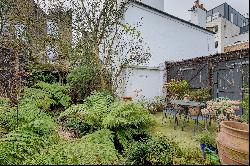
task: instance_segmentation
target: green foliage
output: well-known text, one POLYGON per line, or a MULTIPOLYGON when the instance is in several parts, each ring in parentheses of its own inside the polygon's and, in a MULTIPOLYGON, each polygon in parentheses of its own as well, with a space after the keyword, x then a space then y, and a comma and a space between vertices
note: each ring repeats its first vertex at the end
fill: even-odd
POLYGON ((50 83, 51 84, 56 82, 56 77, 51 74, 53 73, 49 72, 43 72, 42 70, 34 69, 32 70, 32 74, 31 76, 32 80, 34 83, 41 82, 41 81, 46 83, 50 83))
POLYGON ((208 157, 205 159, 203 159, 201 151, 199 148, 185 148, 184 150, 183 148, 180 156, 174 156, 173 163, 174 165, 219 165, 216 161, 216 164, 208 157))
POLYGON ((144 164, 151 165, 171 165, 173 164, 173 160, 176 156, 180 156, 181 154, 181 150, 178 145, 174 142, 165 137, 153 137, 143 142, 135 142, 129 149, 126 155, 125 164, 128 165, 146 165, 144 164))
POLYGON ((38 135, 30 131, 24 130, 18 130, 8 134, 3 138, 0 139, 0 164, 3 165, 12 164, 16 165, 19 164, 23 164, 24 161, 31 158, 35 153, 39 153, 41 150, 50 145, 54 142, 55 139, 51 137, 47 137, 38 135))
POLYGON ((152 124, 152 118, 147 110, 141 104, 133 102, 114 102, 111 106, 110 108, 111 110, 109 114, 104 118, 103 122, 103 126, 106 128, 115 129, 131 127, 141 128, 146 127, 152 124))
POLYGON ((200 88, 202 89, 198 89, 190 90, 188 93, 191 100, 199 102, 205 102, 211 99, 210 90, 209 88, 200 88))
POLYGON ((0 96, 0 108, 3 107, 9 106, 10 102, 10 99, 6 98, 1 98, 0 96))
POLYGON ((37 83, 34 88, 26 88, 24 91, 24 95, 21 100, 21 103, 35 103, 37 107, 43 110, 49 111, 52 105, 53 106, 59 106, 61 105, 67 108, 68 107, 71 105, 71 99, 67 94, 69 93, 70 87, 68 86, 62 86, 62 85, 58 83, 50 84, 42 82, 37 83))
POLYGON ((103 119, 110 111, 110 106, 114 100, 114 98, 109 94, 105 92, 94 92, 88 97, 87 97, 84 104, 75 105, 69 108, 64 112, 61 113, 59 117, 60 120, 66 120, 67 118, 74 117, 78 117, 78 119, 84 119, 84 122, 90 125, 94 128, 97 129, 101 129, 102 127, 102 123, 103 119))
POLYGON ((249 94, 245 94, 244 97, 244 99, 241 104, 244 109, 244 112, 242 118, 245 122, 249 123, 249 94))
POLYGON ((68 119, 73 118, 77 119, 83 123, 86 123, 92 126, 94 130, 106 128, 110 129, 115 132, 117 137, 124 148, 127 148, 130 142, 131 142, 137 137, 141 137, 137 135, 145 135, 148 128, 153 124, 153 120, 148 110, 145 109, 141 104, 133 102, 115 102, 113 97, 107 93, 103 92, 95 92, 87 98, 84 104, 75 105, 69 108, 65 111, 60 114, 59 119, 64 122, 68 119))
POLYGON ((111 131, 107 130, 101 130, 89 135, 84 137, 79 140, 71 142, 63 142, 59 144, 46 149, 39 154, 37 154, 34 158, 27 161, 26 164, 37 164, 52 165, 50 164, 56 165, 60 164, 67 165, 71 164, 76 165, 113 165, 118 164, 119 160, 119 156, 114 146, 113 141, 113 136, 111 131))
POLYGON ((79 99, 84 99, 85 97, 90 95, 92 91, 101 89, 100 88, 100 74, 96 67, 91 66, 87 65, 83 65, 79 67, 73 69, 67 77, 67 81, 68 83, 72 88, 72 93, 79 99))
POLYGON ((179 99, 183 99, 184 95, 187 93, 190 88, 190 87, 189 83, 185 80, 180 80, 182 81, 174 80, 174 79, 169 82, 165 84, 165 88, 167 89, 169 95, 173 98, 177 97, 179 99))
POLYGON ((195 139, 200 142, 200 144, 212 145, 212 146, 216 147, 216 143, 215 136, 214 134, 206 130, 203 130, 205 131, 201 131, 203 132, 195 136, 195 139))
POLYGON ((65 125, 67 128, 71 128, 74 129, 74 130, 78 136, 86 135, 91 130, 91 126, 89 124, 85 123, 80 120, 75 118, 70 118, 72 119, 68 119, 65 124, 65 125))
POLYGON ((0 126, 2 126, 7 130, 13 130, 15 127, 17 123, 16 116, 16 108, 12 107, 1 107, 0 105, 0 126))

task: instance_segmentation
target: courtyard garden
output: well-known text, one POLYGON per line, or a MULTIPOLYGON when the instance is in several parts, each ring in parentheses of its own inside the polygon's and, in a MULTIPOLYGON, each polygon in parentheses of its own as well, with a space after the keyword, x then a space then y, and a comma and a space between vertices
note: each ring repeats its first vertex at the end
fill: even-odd
MULTIPOLYGON (((19 101, 18 105, 13 106, 8 98, 1 98, 0 103, 0 162, 2 165, 9 164, 37 164, 41 165, 48 164, 76 164, 107 165, 141 165, 145 164, 154 165, 168 165, 190 164, 205 165, 220 164, 218 154, 210 149, 203 152, 200 146, 202 144, 216 148, 216 136, 218 133, 218 125, 217 121, 224 115, 229 120, 238 120, 235 116, 234 111, 229 114, 223 113, 214 116, 218 119, 212 119, 211 125, 206 129, 204 124, 193 134, 194 121, 190 120, 182 132, 180 125, 174 130, 174 118, 170 114, 164 124, 163 118, 164 118, 163 110, 153 111, 148 102, 142 101, 125 101, 113 96, 109 91, 93 91, 80 102, 74 103, 72 99, 72 86, 58 83, 47 83, 39 81, 31 87, 25 87, 23 94, 19 101)), ((219 109, 221 111, 232 111, 233 104, 224 104, 225 109, 219 109)), ((246 110, 249 109, 248 99, 247 95, 242 105, 246 110)), ((247 110, 240 120, 248 122, 248 111, 247 110)), ((210 109, 208 100, 208 106, 202 111, 214 112, 208 109, 216 110, 219 106, 210 109)), ((160 100, 156 100, 153 105, 159 105, 160 100)), ((185 119, 180 117, 180 123, 185 119)), ((220 100, 225 102, 230 100, 220 100)))
MULTIPOLYGON (((249 95, 247 91, 241 101, 231 100, 227 98, 214 98, 211 92, 211 87, 195 89, 187 80, 179 79, 167 80, 162 89, 167 92, 165 96, 157 96, 153 99, 144 99, 142 90, 136 90, 137 97, 129 96, 124 96, 118 93, 126 84, 131 75, 130 68, 146 66, 152 56, 149 46, 144 41, 139 30, 140 22, 132 26, 123 22, 124 14, 130 1, 124 0, 118 6, 118 0, 107 1, 99 0, 76 1, 70 0, 73 7, 69 11, 60 0, 52 0, 58 4, 49 5, 47 1, 41 0, 42 5, 48 10, 48 14, 40 8, 38 4, 27 1, 0 0, 1 29, 0 36, 0 165, 217 165, 230 163, 237 164, 249 164, 248 154, 249 134, 248 126, 249 120, 249 95)), ((151 86, 147 88, 160 88, 151 86)))

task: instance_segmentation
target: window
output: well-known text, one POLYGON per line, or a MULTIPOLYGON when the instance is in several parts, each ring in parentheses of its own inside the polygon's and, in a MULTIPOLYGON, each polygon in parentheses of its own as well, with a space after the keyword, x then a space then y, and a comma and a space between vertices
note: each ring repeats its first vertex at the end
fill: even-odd
POLYGON ((212 20, 212 16, 208 16, 206 22, 211 22, 212 20))
POLYGON ((219 44, 217 40, 215 43, 215 48, 219 48, 218 47, 219 44))
POLYGON ((246 21, 243 21, 243 26, 246 26, 246 21))
POLYGON ((217 33, 218 31, 218 25, 215 25, 214 28, 214 32, 217 33))
POLYGON ((220 13, 218 12, 216 13, 214 13, 213 16, 213 20, 217 19, 218 17, 219 19, 220 13))
POLYGON ((48 20, 47 23, 47 34, 53 36, 54 37, 58 37, 58 26, 56 22, 51 20, 48 20))
POLYGON ((16 33, 16 38, 22 40, 23 41, 27 41, 26 36, 26 29, 25 25, 19 23, 15 25, 16 33))
POLYGON ((0 20, 0 36, 8 36, 9 34, 9 29, 8 31, 9 27, 9 24, 4 21, 5 20, 0 20))
POLYGON ((233 24, 234 17, 234 14, 232 12, 231 15, 230 19, 233 24))
POLYGON ((49 44, 47 47, 47 55, 50 61, 53 62, 55 61, 57 57, 57 53, 56 49, 53 45, 49 44))

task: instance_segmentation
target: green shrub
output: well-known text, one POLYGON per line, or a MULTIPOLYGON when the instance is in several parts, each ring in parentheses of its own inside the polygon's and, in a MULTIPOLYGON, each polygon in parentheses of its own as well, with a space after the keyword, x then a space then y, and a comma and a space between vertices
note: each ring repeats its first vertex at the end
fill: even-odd
POLYGON ((66 127, 69 128, 73 129, 78 136, 86 135, 91 130, 91 126, 89 124, 85 123, 80 120, 75 118, 70 118, 72 119, 68 119, 65 124, 66 127))
POLYGON ((172 141, 165 137, 153 137, 143 142, 135 142, 129 149, 126 154, 126 158, 124 163, 127 165, 173 165, 175 156, 179 156, 182 154, 181 151, 180 147, 173 141, 172 141))
POLYGON ((134 141, 136 139, 140 139, 140 135, 145 136, 143 135, 147 135, 147 129, 153 124, 153 120, 148 110, 145 109, 144 106, 138 103, 134 102, 115 102, 111 105, 110 110, 111 110, 103 120, 102 126, 105 128, 109 128, 113 131, 115 131, 120 144, 126 149, 130 143, 134 141))
POLYGON ((206 130, 202 131, 202 133, 196 135, 195 138, 198 142, 199 141, 200 144, 212 145, 212 146, 216 147, 216 141, 215 137, 217 137, 212 133, 206 130))
POLYGON ((0 96, 0 110, 2 106, 3 107, 9 106, 10 102, 10 99, 6 98, 1 98, 0 96))
POLYGON ((181 150, 181 155, 175 156, 174 155, 173 164, 176 165, 218 165, 218 163, 216 164, 212 163, 214 162, 209 159, 211 158, 203 159, 203 158, 201 150, 198 148, 194 148, 190 147, 192 148, 186 148, 181 150))
POLYGON ((79 99, 83 99, 91 94, 92 91, 101 89, 100 88, 100 76, 99 72, 96 67, 85 65, 73 69, 67 77, 67 81, 68 83, 71 87, 73 95, 77 97, 79 99))
POLYGON ((63 142, 59 144, 44 150, 39 154, 38 154, 32 159, 26 160, 26 164, 52 165, 50 164, 56 165, 60 164, 67 165, 71 164, 76 165, 114 165, 119 163, 119 155, 114 146, 112 132, 108 130, 101 130, 89 135, 84 137, 79 140, 71 142, 63 142))
POLYGON ((18 165, 23 164, 24 161, 30 158, 35 154, 38 153, 43 149, 52 144, 53 144, 54 140, 52 137, 46 137, 38 135, 30 131, 24 130, 18 130, 12 132, 8 134, 3 138, 0 139, 0 164, 3 165, 15 164, 14 165, 20 164, 18 165))
POLYGON ((247 122, 248 124, 249 122, 249 94, 245 94, 244 96, 244 100, 242 102, 242 107, 244 108, 244 112, 242 117, 243 121, 247 122))
POLYGON ((93 92, 91 96, 87 97, 85 102, 84 104, 74 105, 65 111, 60 114, 59 119, 62 121, 66 120, 70 118, 76 118, 80 119, 86 123, 90 125, 95 129, 100 129, 102 128, 102 124, 103 118, 107 116, 107 115, 110 111, 110 106, 114 100, 114 98, 109 94, 105 92, 93 92))

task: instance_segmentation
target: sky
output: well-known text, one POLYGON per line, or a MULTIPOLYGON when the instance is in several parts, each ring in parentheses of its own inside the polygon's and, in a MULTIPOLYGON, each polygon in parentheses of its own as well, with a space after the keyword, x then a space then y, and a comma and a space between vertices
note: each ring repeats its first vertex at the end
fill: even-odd
MULTIPOLYGON (((195 0, 165 0, 165 12, 166 12, 173 15, 188 21, 189 19, 190 21, 190 12, 188 12, 189 8, 190 10, 195 0)), ((226 2, 231 6, 242 14, 249 13, 249 0, 200 0, 200 2, 204 4, 204 7, 208 10, 209 10, 225 2, 226 2)))

